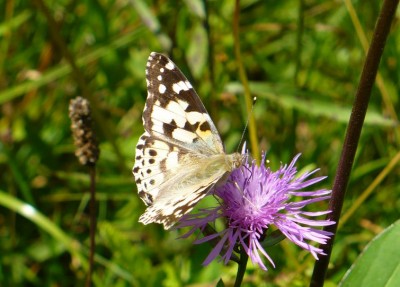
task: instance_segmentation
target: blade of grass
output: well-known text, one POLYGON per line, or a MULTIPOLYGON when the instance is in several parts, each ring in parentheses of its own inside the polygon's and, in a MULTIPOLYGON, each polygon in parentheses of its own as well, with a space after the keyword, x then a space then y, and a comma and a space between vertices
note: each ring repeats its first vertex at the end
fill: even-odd
MULTIPOLYGON (((88 261, 86 257, 88 254, 88 249, 78 241, 71 237, 49 219, 31 205, 25 203, 16 198, 11 196, 3 191, 0 190, 0 205, 21 215, 35 224, 40 228, 52 236, 54 239, 63 244, 73 257, 76 257, 79 262, 86 268, 88 267, 88 261)), ((135 281, 130 273, 112 262, 96 254, 95 257, 95 261, 102 265, 113 272, 118 276, 130 282, 134 283, 135 281)))
MULTIPOLYGON (((37 89, 48 84, 56 81, 68 75, 72 72, 72 68, 67 63, 62 63, 45 73, 35 80, 30 80, 26 81, 0 92, 0 105, 16 98, 24 95, 30 91, 37 89)), ((78 67, 82 67, 107 55, 110 51, 124 47, 129 45, 140 37, 144 31, 144 27, 138 27, 137 29, 129 33, 122 35, 107 45, 101 46, 86 54, 77 58, 77 63, 78 67)))
POLYGON ((34 198, 31 191, 30 186, 25 177, 20 171, 21 170, 18 165, 18 163, 15 159, 15 158, 11 153, 7 146, 3 145, 0 141, 0 151, 2 151, 6 157, 6 160, 14 179, 13 180, 18 187, 21 194, 24 199, 25 200, 30 204, 34 206, 36 205, 34 198))
MULTIPOLYGON (((367 53, 369 45, 369 42, 366 36, 359 19, 356 11, 351 1, 349 0, 344 0, 347 9, 359 40, 363 48, 365 53, 367 53)), ((390 116, 393 121, 398 122, 399 120, 391 99, 388 92, 382 76, 378 71, 377 75, 375 80, 377 84, 377 86, 381 93, 382 99, 388 112, 390 116)), ((400 139, 400 125, 395 130, 397 139, 397 143, 400 139)))
POLYGON ((168 35, 162 31, 162 26, 159 21, 157 17, 155 17, 145 1, 139 0, 130 1, 131 4, 137 12, 143 23, 150 31, 152 31, 157 38, 163 50, 169 52, 172 47, 172 41, 168 35))
POLYGON ((380 173, 368 187, 356 200, 341 218, 341 220, 338 228, 340 228, 354 213, 362 204, 368 197, 376 188, 386 177, 400 161, 400 152, 398 152, 392 159, 389 163, 380 173))
MULTIPOLYGON (((325 98, 320 94, 308 91, 298 91, 292 86, 275 86, 265 83, 250 82, 249 86, 252 94, 258 97, 267 99, 285 108, 292 109, 302 112, 308 116, 321 117, 325 117, 343 123, 347 123, 351 112, 350 107, 344 107, 328 101, 316 100, 315 99, 325 98), (304 99, 300 97, 304 94, 304 99)), ((385 116, 375 111, 371 110, 366 114, 365 124, 386 127, 396 127, 398 123, 391 119, 386 118, 385 116)), ((230 83, 226 86, 226 90, 232 93, 243 93, 243 86, 239 83, 230 83)))
POLYGON ((236 0, 234 13, 233 20, 233 29, 234 43, 236 62, 238 68, 240 80, 241 80, 244 90, 244 95, 246 106, 246 110, 248 117, 248 123, 250 139, 250 143, 252 150, 252 156, 259 164, 260 160, 260 152, 257 134, 256 122, 254 118, 254 114, 252 112, 253 100, 249 86, 247 76, 241 55, 239 29, 240 2, 240 0, 236 0))

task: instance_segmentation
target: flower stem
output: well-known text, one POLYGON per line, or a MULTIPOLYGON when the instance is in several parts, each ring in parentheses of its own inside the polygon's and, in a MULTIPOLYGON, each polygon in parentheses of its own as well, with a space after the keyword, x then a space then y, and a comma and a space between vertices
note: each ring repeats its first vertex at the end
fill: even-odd
POLYGON ((243 86, 244 92, 244 97, 246 105, 246 111, 249 118, 249 124, 248 122, 249 129, 250 143, 252 151, 252 155, 255 160, 260 164, 260 152, 258 143, 256 122, 254 116, 252 112, 253 100, 250 89, 247 76, 241 55, 239 29, 240 4, 240 0, 236 0, 233 21, 233 27, 234 47, 236 62, 238 68, 240 80, 243 86))
POLYGON ((332 197, 328 208, 333 212, 328 215, 328 219, 337 223, 323 229, 334 234, 326 245, 321 246, 326 256, 323 256, 316 262, 310 284, 310 287, 316 287, 323 286, 324 280, 330 257, 333 245, 334 237, 338 226, 345 193, 349 179, 357 147, 368 105, 372 89, 386 41, 390 28, 399 0, 385 0, 382 5, 381 11, 377 21, 369 50, 367 54, 361 76, 348 126, 338 167, 332 191, 332 197))
POLYGON ((238 270, 235 282, 234 287, 240 287, 242 283, 244 275, 246 270, 248 258, 248 255, 243 247, 241 245, 240 252, 240 260, 238 264, 238 270))
POLYGON ((90 165, 89 168, 91 185, 90 186, 90 204, 89 208, 90 208, 89 214, 90 222, 90 239, 89 262, 89 268, 87 276, 86 285, 84 286, 88 287, 92 286, 92 278, 94 266, 95 241, 96 227, 96 205, 95 207, 96 202, 95 193, 96 189, 95 184, 95 165, 90 165))

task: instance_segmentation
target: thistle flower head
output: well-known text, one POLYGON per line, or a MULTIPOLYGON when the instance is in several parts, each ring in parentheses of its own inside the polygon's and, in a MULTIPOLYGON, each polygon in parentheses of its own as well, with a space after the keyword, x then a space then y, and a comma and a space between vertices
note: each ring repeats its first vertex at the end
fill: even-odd
MULTIPOLYGON (((185 238, 199 229, 203 232, 209 223, 213 223, 219 218, 224 218, 226 228, 221 231, 209 234, 194 243, 200 243, 212 240, 218 242, 205 260, 204 265, 208 264, 220 254, 225 264, 229 261, 236 246, 240 245, 246 252, 252 261, 263 269, 267 269, 262 259, 262 255, 274 266, 273 262, 263 247, 262 242, 266 235, 266 231, 273 225, 292 242, 307 250, 318 260, 317 254, 324 254, 322 250, 310 244, 310 240, 324 245, 332 234, 315 228, 315 227, 334 224, 334 222, 326 220, 318 220, 313 218, 329 213, 331 211, 323 211, 313 212, 302 210, 307 205, 330 198, 330 190, 322 189, 314 191, 309 191, 304 189, 324 179, 325 177, 308 178, 318 170, 314 170, 298 176, 295 164, 300 155, 296 155, 289 165, 282 165, 278 170, 274 172, 263 164, 258 166, 253 162, 233 171, 225 184, 215 189, 214 194, 221 204, 214 208, 201 210, 198 214, 187 215, 181 221, 178 228, 190 226, 191 230, 184 235, 185 238)), ((263 154, 261 162, 265 163, 265 154, 263 154)))

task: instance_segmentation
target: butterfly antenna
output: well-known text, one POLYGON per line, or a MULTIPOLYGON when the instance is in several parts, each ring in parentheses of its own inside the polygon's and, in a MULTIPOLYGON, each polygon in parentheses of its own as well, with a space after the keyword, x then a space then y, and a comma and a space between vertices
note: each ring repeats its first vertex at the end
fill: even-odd
POLYGON ((253 97, 253 100, 250 113, 248 115, 244 129, 241 136, 237 150, 238 153, 239 151, 239 149, 241 146, 242 145, 245 134, 246 133, 250 118, 253 114, 254 107, 257 100, 257 97, 253 97))

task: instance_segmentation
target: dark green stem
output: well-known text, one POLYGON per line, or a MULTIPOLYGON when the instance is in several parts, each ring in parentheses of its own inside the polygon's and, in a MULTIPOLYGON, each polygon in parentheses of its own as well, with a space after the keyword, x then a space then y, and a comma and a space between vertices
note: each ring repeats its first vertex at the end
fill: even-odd
POLYGON ((371 92, 388 35, 390 31, 391 24, 397 8, 399 0, 384 0, 380 14, 377 21, 369 50, 367 54, 361 76, 348 126, 338 167, 332 191, 332 197, 328 208, 332 211, 327 218, 337 223, 323 229, 334 234, 327 244, 321 246, 326 256, 322 256, 315 264, 310 286, 315 287, 323 286, 324 280, 330 257, 344 199, 345 193, 349 179, 357 147, 368 105, 371 92))
POLYGON ((89 166, 90 178, 90 184, 91 182, 90 191, 90 204, 89 209, 90 207, 89 213, 90 213, 89 217, 90 221, 90 239, 89 262, 89 269, 87 277, 86 286, 86 287, 90 287, 92 284, 92 278, 94 263, 95 244, 96 224, 96 210, 95 201, 96 203, 95 194, 95 165, 91 165, 89 166))
POLYGON ((234 287, 240 287, 242 283, 246 269, 247 265, 248 257, 248 255, 243 247, 241 245, 240 252, 240 259, 238 265, 238 270, 235 282, 234 287))

